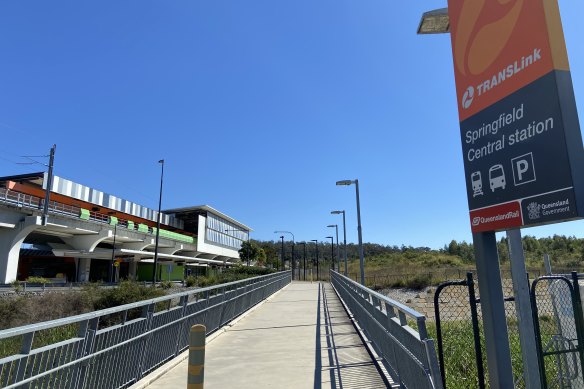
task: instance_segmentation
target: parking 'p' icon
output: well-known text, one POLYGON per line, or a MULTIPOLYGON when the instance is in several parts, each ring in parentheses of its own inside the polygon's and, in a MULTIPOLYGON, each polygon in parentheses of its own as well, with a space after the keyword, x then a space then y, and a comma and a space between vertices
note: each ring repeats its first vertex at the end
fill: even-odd
POLYGON ((515 186, 522 185, 527 183, 536 181, 536 176, 534 166, 533 157, 532 153, 528 153, 517 157, 511 160, 513 172, 513 177, 515 186))

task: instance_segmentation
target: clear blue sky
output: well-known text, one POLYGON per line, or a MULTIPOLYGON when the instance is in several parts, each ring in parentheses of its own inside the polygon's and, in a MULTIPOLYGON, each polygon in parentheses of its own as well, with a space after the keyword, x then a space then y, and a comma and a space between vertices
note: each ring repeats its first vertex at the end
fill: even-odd
MULTIPOLYGON (((166 159, 163 208, 208 204, 254 228, 253 239, 276 240, 275 230, 292 230, 297 240, 322 239, 331 233, 326 224, 341 223, 341 217, 328 214, 333 209, 347 209, 348 241, 357 241, 354 187, 335 187, 336 180, 360 178, 363 241, 387 244, 439 247, 453 239, 470 241, 470 234, 449 35, 416 36, 421 12, 446 6, 446 1, 331 0, 97 1, 12 1, 0 1, 0 176, 43 170, 42 166, 16 165, 22 155, 44 155, 55 142, 57 147, 55 174, 155 208, 158 200, 159 159, 166 159)), ((583 1, 560 0, 579 113, 584 116, 584 50, 583 1)), ((524 234, 545 236, 557 233, 584 237, 584 221, 524 230, 524 234)))

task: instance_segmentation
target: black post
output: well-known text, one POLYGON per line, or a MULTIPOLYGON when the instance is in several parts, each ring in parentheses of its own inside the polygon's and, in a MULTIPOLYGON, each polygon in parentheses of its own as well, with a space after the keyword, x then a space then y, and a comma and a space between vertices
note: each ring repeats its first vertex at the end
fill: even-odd
POLYGON ((316 261, 317 273, 316 278, 318 281, 319 275, 319 266, 318 249, 318 240, 310 240, 314 242, 315 242, 316 248, 316 261))
POLYGON ((43 206, 42 225, 47 225, 49 207, 50 199, 50 195, 53 179, 53 175, 54 157, 56 149, 56 144, 54 144, 51 149, 50 152, 49 164, 47 178, 46 187, 45 198, 43 206))
POLYGON ((472 272, 467 272, 467 281, 469 296, 469 301, 471 312, 471 318, 473 329, 475 353, 475 357, 477 366, 478 382, 480 389, 485 389, 484 373, 482 352, 480 340, 480 331, 478 319, 477 304, 475 292, 475 286, 472 272))
POLYGON ((330 236, 332 237, 326 237, 331 239, 331 269, 334 270, 334 237, 330 236))
POLYGON ((291 264, 292 274, 292 280, 296 279, 295 278, 295 243, 293 239, 292 244, 292 260, 291 264))
POLYGON ((304 257, 303 259, 304 265, 303 271, 304 275, 304 281, 306 281, 306 243, 304 243, 304 257))
POLYGON ((284 246, 284 236, 281 236, 281 270, 284 271, 285 269, 284 260, 285 262, 284 253, 285 255, 284 246))
POLYGON ((153 280, 152 285, 154 286, 156 283, 156 278, 158 257, 159 235, 160 226, 161 208, 162 191, 163 187, 164 164, 164 160, 157 161, 162 164, 161 171, 161 178, 160 182, 159 201, 158 208, 157 223, 157 227, 155 242, 154 262, 153 271, 153 280))

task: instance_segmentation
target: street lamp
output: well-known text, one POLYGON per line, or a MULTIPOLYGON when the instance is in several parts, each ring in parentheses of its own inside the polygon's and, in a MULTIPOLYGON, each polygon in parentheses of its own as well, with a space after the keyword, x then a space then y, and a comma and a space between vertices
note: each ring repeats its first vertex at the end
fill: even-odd
POLYGON ((319 275, 319 267, 318 250, 318 240, 312 240, 310 241, 315 242, 316 250, 316 260, 317 274, 316 278, 318 281, 319 275))
POLYGON ((155 243, 154 261, 153 272, 153 280, 152 285, 155 286, 156 282, 157 267, 158 259, 159 234, 160 228, 161 209, 162 193, 163 186, 164 164, 164 159, 158 161, 161 165, 161 175, 160 184, 159 199, 157 219, 157 225, 155 243))
POLYGON ((417 33, 420 34, 435 34, 446 33, 450 32, 450 22, 448 12, 448 8, 441 8, 424 13, 420 22, 417 33))
POLYGON ((362 239, 362 233, 360 213, 359 187, 359 186, 358 179, 353 180, 347 180, 337 181, 336 184, 338 186, 348 186, 355 183, 356 191, 357 214, 358 224, 358 237, 359 251, 360 261, 361 283, 364 287, 365 285, 364 257, 362 239))
POLYGON ((334 271, 334 237, 332 236, 328 236, 324 238, 327 239, 331 238, 331 267, 334 271))
MULTIPOLYGON (((281 252, 280 259, 282 264, 281 269, 282 270, 284 270, 284 235, 280 236, 281 242, 281 252)), ((278 263, 278 267, 280 267, 279 265, 278 263)))
MULTIPOLYGON (((304 277, 303 275, 303 280, 306 281, 306 242, 299 242, 298 245, 303 245, 304 250, 303 263, 303 271, 304 277)), ((300 277, 300 272, 299 274, 299 279, 300 277)))
MULTIPOLYGON (((326 226, 330 228, 334 227, 336 231, 336 251, 337 267, 337 271, 340 272, 340 262, 338 238, 338 226, 337 224, 334 224, 326 226)), ((334 271, 334 267, 333 265, 333 269, 334 271)))
POLYGON ((273 233, 283 233, 290 234, 292 237, 292 259, 291 263, 292 273, 292 279, 294 279, 295 265, 295 252, 294 248, 295 244, 295 238, 293 233, 288 231, 276 231, 273 233))
POLYGON ((344 271, 344 275, 346 276, 348 275, 348 271, 347 266, 348 268, 347 257, 346 234, 345 212, 345 211, 346 210, 334 210, 336 211, 331 211, 331 214, 342 214, 343 216, 343 227, 344 243, 343 241, 344 247, 343 246, 344 252, 344 262, 345 266, 344 271))

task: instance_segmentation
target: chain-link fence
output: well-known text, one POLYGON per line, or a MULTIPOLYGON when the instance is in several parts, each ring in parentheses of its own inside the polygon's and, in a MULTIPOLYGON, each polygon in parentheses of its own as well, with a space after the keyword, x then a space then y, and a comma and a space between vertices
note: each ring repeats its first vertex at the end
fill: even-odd
MULTIPOLYGON (((444 383, 446 388, 458 389, 489 388, 485 345, 479 289, 473 274, 469 272, 465 280, 445 282, 438 287, 434 296, 434 305, 436 321, 434 327, 429 326, 429 331, 436 331, 436 336, 444 383)), ((502 280, 512 365, 515 384, 515 388, 525 388, 523 376, 523 365, 519 335, 519 330, 513 295, 512 279, 504 278, 502 280)))
POLYGON ((534 315, 537 319, 536 324, 536 333, 537 341, 540 346, 539 361, 543 388, 584 388, 584 380, 582 374, 582 367, 584 360, 583 345, 577 340, 583 338, 582 313, 578 275, 573 273, 571 279, 564 276, 555 276, 541 277, 533 282, 531 292, 534 315))

